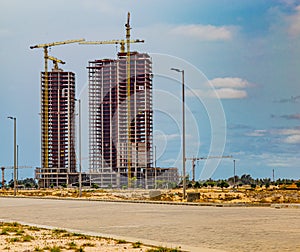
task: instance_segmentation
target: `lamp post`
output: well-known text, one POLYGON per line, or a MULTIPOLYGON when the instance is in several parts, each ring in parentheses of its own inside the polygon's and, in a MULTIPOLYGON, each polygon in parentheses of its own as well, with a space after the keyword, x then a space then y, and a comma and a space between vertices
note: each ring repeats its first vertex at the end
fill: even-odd
POLYGON ((171 70, 178 72, 180 72, 182 75, 182 132, 182 154, 183 172, 183 199, 186 199, 186 179, 185 172, 186 174, 185 164, 186 160, 185 153, 185 96, 184 77, 184 70, 181 70, 177 68, 171 68, 171 70))
POLYGON ((81 101, 80 99, 76 99, 77 102, 78 100, 78 121, 79 119, 78 127, 78 131, 79 147, 79 197, 83 196, 82 195, 82 166, 81 161, 82 163, 81 150, 81 101))
POLYGON ((155 182, 154 188, 157 189, 157 176, 156 161, 156 144, 154 147, 154 170, 155 168, 154 173, 155 173, 154 176, 154 184, 155 182))
POLYGON ((236 184, 235 177, 235 172, 236 174, 235 170, 236 172, 235 164, 236 160, 233 160, 234 166, 234 171, 233 182, 234 184, 233 185, 235 188, 235 182, 236 184))
POLYGON ((16 196, 17 190, 16 172, 17 168, 17 152, 16 135, 16 117, 13 117, 9 116, 8 119, 10 119, 14 121, 14 174, 13 178, 14 182, 14 196, 16 196))

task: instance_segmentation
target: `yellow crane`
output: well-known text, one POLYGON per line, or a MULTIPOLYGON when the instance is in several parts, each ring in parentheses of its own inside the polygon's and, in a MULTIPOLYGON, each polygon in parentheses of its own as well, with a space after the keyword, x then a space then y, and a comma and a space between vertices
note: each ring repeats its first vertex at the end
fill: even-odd
MULTIPOLYGON (((120 51, 121 53, 125 53, 125 44, 127 43, 126 40, 108 40, 104 41, 86 41, 78 43, 80 44, 97 45, 102 44, 100 45, 107 44, 119 44, 120 46, 120 51)), ((134 40, 130 40, 129 43, 144 43, 144 40, 136 39, 134 40)))
POLYGON ((198 157, 186 158, 186 160, 192 160, 192 180, 194 183, 195 179, 195 161, 201 160, 212 159, 218 159, 229 158, 233 158, 233 156, 209 156, 207 157, 198 157))
POLYGON ((79 39, 75 40, 68 40, 64 41, 47 43, 43 44, 33 45, 35 46, 30 46, 30 49, 44 48, 44 63, 45 67, 44 74, 44 81, 45 85, 43 97, 44 98, 44 102, 43 115, 42 113, 44 123, 43 126, 44 131, 43 144, 43 151, 44 153, 42 162, 43 162, 42 166, 48 168, 48 157, 49 153, 48 140, 48 112, 49 114, 48 107, 48 59, 52 56, 48 56, 48 48, 55 46, 68 44, 73 43, 81 42, 85 40, 83 39, 79 39))
POLYGON ((103 44, 120 44, 120 51, 121 53, 125 53, 125 43, 126 45, 126 60, 127 72, 126 70, 127 76, 127 125, 128 129, 127 146, 127 155, 128 177, 128 186, 130 189, 131 185, 131 133, 130 129, 131 119, 131 110, 130 106, 131 102, 130 96, 131 92, 130 83, 130 44, 133 43, 144 43, 144 40, 139 39, 131 40, 130 37, 130 29, 131 31, 130 22, 130 12, 128 12, 127 19, 127 23, 125 24, 126 30, 126 39, 117 40, 97 41, 88 41, 78 43, 80 44, 88 44, 92 45, 103 44))
POLYGON ((52 61, 54 66, 54 69, 56 70, 60 69, 58 67, 58 63, 63 64, 65 64, 65 62, 52 56, 48 56, 48 59, 52 61))

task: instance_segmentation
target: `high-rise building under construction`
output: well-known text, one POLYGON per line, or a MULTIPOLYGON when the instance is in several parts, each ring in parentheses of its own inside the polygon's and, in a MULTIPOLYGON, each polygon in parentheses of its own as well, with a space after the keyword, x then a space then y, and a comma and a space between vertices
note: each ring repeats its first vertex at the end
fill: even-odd
POLYGON ((106 59, 90 61, 88 66, 89 78, 89 158, 90 174, 93 182, 97 183, 102 187, 120 187, 129 185, 131 180, 134 186, 147 187, 151 183, 149 177, 152 171, 152 130, 153 126, 152 111, 152 62, 149 54, 134 52, 130 52, 130 77, 128 69, 128 57, 127 53, 119 53, 117 59, 106 59))
POLYGON ((42 187, 57 186, 65 184, 68 185, 75 182, 76 178, 75 131, 75 74, 72 72, 66 72, 60 69, 56 68, 46 73, 44 72, 41 73, 41 160, 41 168, 36 169, 36 177, 39 181, 39 185, 42 187))

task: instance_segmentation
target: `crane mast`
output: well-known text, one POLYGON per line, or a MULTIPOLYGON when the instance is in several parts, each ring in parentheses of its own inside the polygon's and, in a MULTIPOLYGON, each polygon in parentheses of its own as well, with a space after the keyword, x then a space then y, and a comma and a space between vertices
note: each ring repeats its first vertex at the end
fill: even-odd
POLYGON ((195 161, 203 160, 212 159, 218 159, 229 158, 233 158, 233 156, 229 156, 229 155, 227 156, 214 156, 202 157, 198 157, 186 158, 186 160, 191 160, 192 162, 192 182, 196 181, 195 180, 195 161))

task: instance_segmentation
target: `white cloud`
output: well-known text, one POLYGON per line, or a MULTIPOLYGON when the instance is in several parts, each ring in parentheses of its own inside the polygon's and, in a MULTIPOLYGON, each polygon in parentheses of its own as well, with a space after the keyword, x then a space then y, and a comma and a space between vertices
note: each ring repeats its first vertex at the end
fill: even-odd
POLYGON ((239 90, 230 88, 223 88, 219 89, 216 89, 217 97, 219 97, 221 99, 239 99, 246 98, 247 96, 247 92, 243 90, 239 90))
POLYGON ((273 162, 267 163, 268 166, 273 167, 289 167, 289 163, 288 163, 285 161, 277 161, 273 162))
POLYGON ((218 89, 214 89, 205 91, 199 89, 195 89, 192 91, 189 90, 186 92, 187 96, 194 96, 196 95, 201 98, 208 98, 227 99, 242 99, 247 97, 247 92, 243 90, 239 90, 230 88, 222 88, 218 89))
POLYGON ((160 132, 160 134, 156 134, 155 136, 155 140, 160 141, 169 141, 179 139, 182 137, 178 134, 164 134, 160 132))
POLYGON ((232 27, 226 26, 219 26, 208 25, 193 24, 189 25, 182 25, 171 29, 171 33, 177 35, 183 36, 192 37, 196 38, 200 40, 207 41, 230 40, 233 36, 232 27))
POLYGON ((276 132, 280 135, 300 135, 300 129, 294 128, 296 129, 285 129, 279 130, 276 132))
POLYGON ((246 154, 251 160, 255 160, 259 165, 264 165, 264 164, 269 167, 275 167, 273 168, 280 167, 282 168, 287 167, 285 168, 291 167, 295 167, 299 164, 300 160, 300 158, 292 154, 286 153, 263 153, 261 154, 246 154))
POLYGON ((293 144, 300 144, 300 135, 291 135, 289 136, 284 139, 283 140, 284 143, 293 144))
POLYGON ((210 80, 210 82, 214 87, 219 88, 245 88, 249 86, 250 86, 249 82, 240 78, 232 77, 226 77, 224 78, 216 78, 212 80, 210 80))
POLYGON ((168 159, 161 161, 163 164, 174 165, 174 162, 175 164, 177 160, 172 158, 170 159, 168 159))
POLYGON ((293 128, 289 129, 283 129, 274 131, 273 133, 276 134, 284 136, 286 136, 286 137, 282 139, 283 144, 284 143, 291 144, 300 144, 300 128, 293 128))
POLYGON ((295 14, 288 17, 289 26, 288 31, 291 36, 296 36, 300 35, 300 5, 298 5, 295 9, 296 13, 295 14))
POLYGON ((258 137, 265 136, 265 135, 267 132, 267 130, 255 130, 255 131, 248 133, 246 133, 247 136, 258 137))
POLYGON ((252 85, 246 80, 240 78, 234 77, 226 77, 224 78, 216 78, 209 81, 206 86, 210 87, 214 87, 210 90, 202 90, 198 89, 191 91, 187 91, 187 95, 192 96, 196 95, 200 97, 210 98, 227 99, 243 99, 247 97, 248 95, 246 91, 242 89, 246 88, 252 85))

